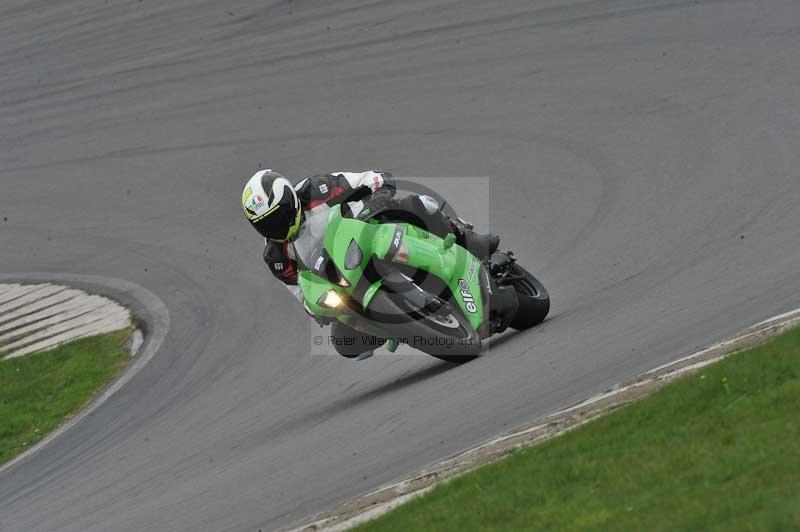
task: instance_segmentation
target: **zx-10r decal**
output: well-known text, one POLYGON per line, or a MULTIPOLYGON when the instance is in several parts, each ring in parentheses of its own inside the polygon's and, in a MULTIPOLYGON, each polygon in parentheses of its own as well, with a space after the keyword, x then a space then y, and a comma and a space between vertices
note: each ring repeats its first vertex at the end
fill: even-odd
POLYGON ((393 260, 398 251, 404 235, 405 231, 405 226, 397 225, 395 229, 391 244, 386 254, 385 259, 389 260, 393 260))

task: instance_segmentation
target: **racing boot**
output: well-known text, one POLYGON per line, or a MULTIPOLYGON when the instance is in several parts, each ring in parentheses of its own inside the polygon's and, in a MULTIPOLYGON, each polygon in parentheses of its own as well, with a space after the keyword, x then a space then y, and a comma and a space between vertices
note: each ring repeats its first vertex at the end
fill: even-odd
POLYGON ((451 221, 458 243, 464 247, 474 255, 481 260, 489 257, 498 249, 500 238, 496 233, 489 233, 483 234, 475 232, 471 223, 467 222, 460 218, 455 219, 451 221))
POLYGON ((498 248, 500 237, 493 233, 481 234, 474 232, 472 224, 460 218, 450 219, 442 210, 443 205, 434 198, 428 195, 413 195, 402 198, 397 204, 399 210, 398 214, 410 213, 412 218, 403 219, 403 216, 397 216, 399 219, 426 229, 434 234, 443 238, 450 232, 454 233, 457 243, 464 247, 481 260, 489 257, 498 248))

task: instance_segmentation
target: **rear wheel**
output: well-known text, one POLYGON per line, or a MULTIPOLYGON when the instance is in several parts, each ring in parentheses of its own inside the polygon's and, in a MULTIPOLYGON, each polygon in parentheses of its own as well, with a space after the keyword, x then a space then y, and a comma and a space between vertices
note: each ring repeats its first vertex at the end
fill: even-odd
POLYGON ((369 310, 372 318, 379 323, 381 328, 397 340, 437 358, 453 363, 463 363, 472 360, 478 356, 482 347, 480 339, 468 320, 449 302, 439 301, 438 308, 425 307, 421 308, 415 305, 401 294, 379 289, 369 304, 369 310))
POLYGON ((550 310, 550 299, 547 291, 539 280, 515 262, 510 266, 510 271, 503 284, 513 286, 518 298, 519 305, 516 313, 510 324, 512 328, 519 330, 525 330, 543 322, 550 310))

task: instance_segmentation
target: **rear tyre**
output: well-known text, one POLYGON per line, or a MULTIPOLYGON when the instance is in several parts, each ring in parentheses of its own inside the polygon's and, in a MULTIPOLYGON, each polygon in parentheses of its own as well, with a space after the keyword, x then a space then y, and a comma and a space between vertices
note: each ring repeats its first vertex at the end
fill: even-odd
POLYGON ((512 279, 507 284, 512 286, 517 294, 519 305, 516 313, 509 326, 518 330, 524 330, 539 324, 544 321, 550 310, 550 299, 547 291, 539 280, 515 262, 511 267, 509 278, 512 279))
POLYGON ((482 348, 481 340, 465 316, 448 302, 443 302, 438 310, 416 307, 401 295, 380 289, 369 303, 369 311, 372 318, 379 323, 381 329, 394 338, 434 357, 453 363, 463 363, 473 360, 479 355, 482 348))

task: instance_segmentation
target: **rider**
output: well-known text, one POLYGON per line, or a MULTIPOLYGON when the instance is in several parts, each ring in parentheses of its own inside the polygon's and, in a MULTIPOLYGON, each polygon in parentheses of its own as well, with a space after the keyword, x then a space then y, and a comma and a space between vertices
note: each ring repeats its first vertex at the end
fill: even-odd
MULTIPOLYGON (((457 242, 479 258, 489 257, 498 247, 499 237, 493 233, 477 234, 461 219, 452 220, 443 213, 437 201, 429 196, 410 195, 399 200, 394 199, 396 188, 391 173, 374 171, 356 172, 336 172, 304 178, 296 184, 272 169, 256 172, 245 185, 242 197, 242 204, 246 218, 265 239, 264 260, 275 276, 283 282, 301 302, 303 297, 297 282, 297 264, 289 244, 299 231, 306 213, 323 204, 332 206, 342 202, 363 201, 364 206, 374 210, 389 209, 397 213, 411 213, 410 221, 420 223, 433 233, 443 238, 449 231, 455 234, 457 242)), ((362 354, 364 343, 340 346, 338 341, 336 347, 340 354, 351 358, 362 354)), ((362 334, 335 320, 331 336, 338 337, 362 334)))

